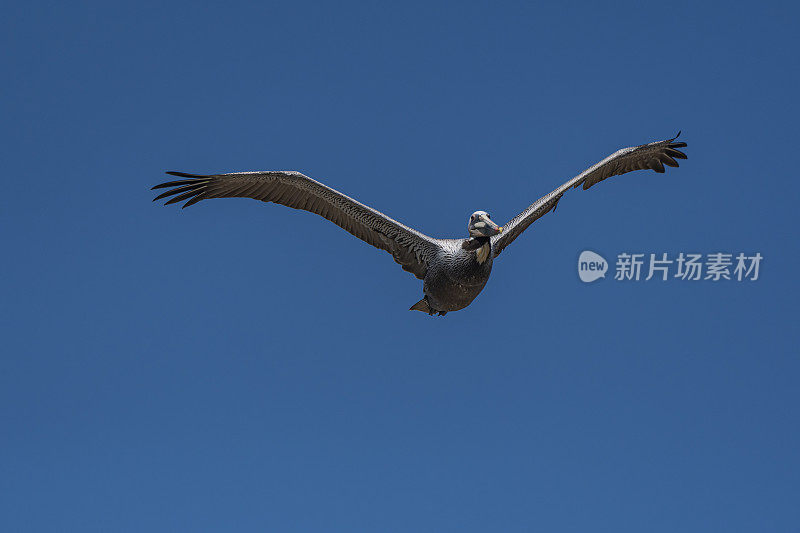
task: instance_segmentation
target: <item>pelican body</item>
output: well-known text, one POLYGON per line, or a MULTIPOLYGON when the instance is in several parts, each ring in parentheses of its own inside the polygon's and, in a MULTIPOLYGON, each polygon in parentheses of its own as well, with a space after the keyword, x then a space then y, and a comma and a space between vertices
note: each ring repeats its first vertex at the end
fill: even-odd
POLYGON ((203 175, 171 171, 167 173, 184 179, 162 183, 152 189, 168 188, 153 200, 171 197, 165 205, 185 201, 184 208, 204 199, 228 197, 246 197, 313 212, 331 221, 365 242, 390 253, 397 263, 423 281, 423 298, 409 309, 441 316, 467 307, 482 291, 490 276, 494 259, 529 226, 544 214, 554 210, 564 193, 571 188, 581 186, 586 189, 609 177, 637 170, 651 169, 659 173, 665 172, 664 165, 678 167, 677 159, 686 159, 686 155, 678 149, 687 146, 685 142, 675 142, 677 135, 670 139, 619 150, 586 170, 535 202, 502 227, 497 225, 486 211, 476 211, 469 217, 467 237, 459 239, 440 239, 427 236, 323 184, 295 171, 266 171, 203 175))
POLYGON ((423 298, 410 309, 440 314, 465 308, 480 294, 487 282, 491 273, 493 261, 490 239, 484 237, 487 256, 483 261, 479 261, 479 248, 470 249, 463 246, 471 240, 447 239, 441 243, 441 257, 433 263, 424 279, 423 288, 423 298))

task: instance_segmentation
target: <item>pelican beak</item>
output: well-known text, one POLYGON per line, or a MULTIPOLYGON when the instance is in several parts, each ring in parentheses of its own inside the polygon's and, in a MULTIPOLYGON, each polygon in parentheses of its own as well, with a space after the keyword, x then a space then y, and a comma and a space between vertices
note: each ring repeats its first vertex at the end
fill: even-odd
POLYGON ((484 215, 481 219, 485 222, 485 227, 487 231, 489 236, 501 233, 503 228, 492 221, 488 216, 484 215))
POLYGON ((470 222, 468 229, 471 236, 476 237, 490 237, 498 234, 502 232, 503 228, 492 221, 486 214, 483 214, 475 220, 470 222))

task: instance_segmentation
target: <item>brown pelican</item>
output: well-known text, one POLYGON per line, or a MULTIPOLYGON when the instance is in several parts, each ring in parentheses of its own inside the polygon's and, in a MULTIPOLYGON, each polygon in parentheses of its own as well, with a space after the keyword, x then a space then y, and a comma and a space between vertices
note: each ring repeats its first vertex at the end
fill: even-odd
POLYGON ((153 201, 172 196, 164 205, 185 201, 184 208, 204 199, 228 197, 246 197, 313 212, 329 220, 365 242, 390 253, 402 267, 424 281, 424 297, 409 309, 440 315, 465 308, 478 296, 488 280, 494 259, 531 224, 546 213, 554 210, 564 193, 571 188, 581 186, 586 189, 609 177, 637 170, 651 169, 662 174, 665 170, 664 165, 678 167, 677 159, 686 159, 686 155, 677 149, 688 146, 683 142, 674 142, 680 132, 674 138, 619 150, 586 170, 535 202, 503 226, 498 226, 486 211, 476 211, 469 218, 468 237, 459 239, 441 239, 429 237, 323 184, 295 171, 261 171, 204 175, 175 172, 166 172, 184 179, 162 183, 151 189, 170 188, 153 201))

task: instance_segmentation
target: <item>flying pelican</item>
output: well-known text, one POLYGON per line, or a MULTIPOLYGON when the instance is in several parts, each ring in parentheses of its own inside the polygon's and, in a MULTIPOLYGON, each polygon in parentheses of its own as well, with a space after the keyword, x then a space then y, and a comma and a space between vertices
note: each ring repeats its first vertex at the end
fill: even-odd
POLYGON ((184 179, 158 184, 151 189, 170 188, 153 201, 173 196, 165 205, 187 200, 183 209, 203 199, 229 197, 246 197, 308 211, 320 215, 367 243, 390 253, 403 269, 423 280, 423 298, 409 309, 443 316, 448 312, 462 309, 469 305, 483 289, 490 275, 494 259, 529 226, 540 217, 554 210, 566 190, 580 186, 586 189, 607 178, 637 170, 651 169, 659 173, 665 172, 664 165, 678 167, 677 159, 687 159, 686 155, 678 149, 688 146, 683 142, 674 142, 680 132, 674 138, 619 150, 586 170, 535 202, 503 226, 497 225, 486 211, 476 211, 469 216, 468 237, 457 239, 432 238, 393 219, 374 209, 296 171, 263 171, 202 175, 171 171, 166 173, 184 179))

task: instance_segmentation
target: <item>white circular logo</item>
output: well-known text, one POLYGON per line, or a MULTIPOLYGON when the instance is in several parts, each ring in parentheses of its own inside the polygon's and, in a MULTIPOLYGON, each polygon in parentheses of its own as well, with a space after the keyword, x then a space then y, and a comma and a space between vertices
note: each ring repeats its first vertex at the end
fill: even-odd
POLYGON ((592 251, 584 250, 580 255, 578 261, 578 274, 581 281, 588 283, 595 281, 600 278, 604 278, 607 271, 608 265, 607 261, 600 255, 592 251))

